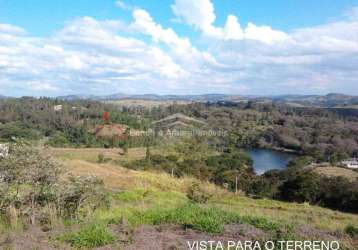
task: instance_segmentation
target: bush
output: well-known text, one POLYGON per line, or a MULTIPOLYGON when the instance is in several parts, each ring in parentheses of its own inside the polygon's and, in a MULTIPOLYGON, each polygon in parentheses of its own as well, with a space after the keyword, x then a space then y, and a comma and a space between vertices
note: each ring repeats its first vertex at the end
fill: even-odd
POLYGON ((356 227, 352 225, 348 225, 345 229, 345 232, 351 236, 353 238, 354 238, 358 237, 358 227, 356 227))
POLYGON ((284 200, 298 202, 302 203, 305 202, 309 202, 315 204, 321 195, 321 179, 319 175, 311 171, 302 171, 289 177, 279 188, 280 189, 281 197, 284 200))
POLYGON ((99 155, 98 153, 97 162, 97 163, 101 164, 103 163, 107 163, 113 160, 111 159, 113 158, 108 157, 104 157, 106 156, 102 153, 100 153, 99 155))
POLYGON ((65 180, 59 178, 61 166, 50 157, 38 150, 21 142, 11 145, 8 157, 0 158, 0 214, 11 220, 8 211, 16 211, 17 217, 22 218, 29 219, 31 224, 39 223, 42 224, 48 222, 47 214, 53 217, 53 213, 47 213, 45 210, 51 206, 58 216, 76 217, 84 212, 88 213, 99 207, 106 203, 106 192, 102 181, 94 177, 70 177, 65 180))
POLYGON ((98 156, 97 162, 100 163, 104 163, 105 162, 105 158, 104 154, 100 153, 98 156))
POLYGON ((0 197, 0 212, 4 213, 8 208, 13 207, 17 209, 20 216, 25 216, 30 218, 31 224, 34 224, 37 216, 38 208, 55 201, 56 191, 56 184, 59 180, 60 166, 48 156, 37 150, 24 144, 23 142, 11 145, 9 155, 10 156, 0 159, 0 184, 1 188, 0 197))
POLYGON ((96 209, 102 206, 109 207, 109 202, 108 197, 105 189, 103 181, 95 177, 88 177, 82 176, 78 177, 70 176, 59 188, 57 197, 58 205, 61 215, 65 217, 72 217, 85 216, 92 212, 96 209))
POLYGON ((90 248, 99 247, 113 243, 117 239, 114 235, 105 225, 99 224, 92 224, 84 228, 77 232, 72 232, 58 237, 59 240, 64 241, 68 243, 73 247, 80 248, 90 248))
MULTIPOLYGON (((282 172, 279 179, 276 183, 280 182, 280 179, 282 180, 278 187, 277 198, 291 202, 299 202, 301 203, 306 202, 343 211, 358 213, 358 181, 351 181, 343 176, 333 177, 320 176, 312 171, 303 170, 292 168, 288 168, 287 170, 282 172)), ((262 176, 265 178, 269 180, 270 176, 262 176)), ((269 185, 276 185, 274 181, 269 185)), ((273 181, 278 178, 270 178, 273 181)))
POLYGON ((314 158, 310 156, 300 156, 295 158, 289 163, 288 167, 296 167, 301 168, 310 164, 313 162, 314 162, 314 158))
POLYGON ((191 184, 187 191, 187 198, 192 201, 194 202, 201 203, 207 203, 207 201, 211 198, 212 194, 211 195, 208 191, 201 187, 200 183, 199 183, 196 182, 191 184))
POLYGON ((65 135, 65 134, 62 133, 58 133, 51 138, 50 138, 46 144, 47 145, 54 147, 64 147, 70 144, 69 140, 68 139, 65 135))
POLYGON ((10 122, 12 123, 1 124, 0 122, 0 138, 4 139, 7 141, 11 141, 13 137, 14 138, 19 138, 31 140, 36 140, 40 139, 40 137, 39 132, 33 129, 27 127, 23 124, 20 122, 10 122))

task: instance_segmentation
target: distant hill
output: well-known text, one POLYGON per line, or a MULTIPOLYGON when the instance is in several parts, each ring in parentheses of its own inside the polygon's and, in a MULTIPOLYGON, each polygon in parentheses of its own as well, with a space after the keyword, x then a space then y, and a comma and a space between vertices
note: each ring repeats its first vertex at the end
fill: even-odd
POLYGON ((267 96, 247 96, 220 94, 185 95, 161 95, 155 94, 133 95, 120 93, 116 94, 103 96, 85 95, 73 95, 56 97, 59 99, 66 100, 76 100, 87 99, 101 101, 130 100, 140 100, 163 101, 197 101, 206 102, 229 101, 236 102, 252 100, 254 101, 267 102, 282 103, 293 106, 300 107, 349 107, 358 105, 358 96, 353 96, 336 93, 333 93, 325 95, 289 95, 267 96))
POLYGON ((176 101, 174 100, 181 101, 221 101, 225 100, 242 99, 238 96, 221 94, 214 94, 192 95, 163 95, 153 94, 133 95, 129 95, 121 93, 116 94, 103 96, 83 95, 76 95, 60 96, 56 98, 66 100, 77 100, 86 99, 102 101, 126 100, 144 100, 165 101, 176 101))
POLYGON ((288 95, 276 96, 271 99, 276 102, 281 102, 294 105, 296 104, 302 106, 306 106, 329 107, 341 107, 358 105, 358 96, 352 96, 341 94, 336 93, 333 93, 322 96, 316 95, 288 95))

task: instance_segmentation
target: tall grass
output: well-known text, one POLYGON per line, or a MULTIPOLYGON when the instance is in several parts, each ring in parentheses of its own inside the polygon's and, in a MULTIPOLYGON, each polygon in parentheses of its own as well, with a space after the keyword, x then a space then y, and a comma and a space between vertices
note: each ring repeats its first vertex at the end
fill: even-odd
POLYGON ((128 215, 128 220, 132 225, 149 224, 155 225, 166 224, 175 224, 183 226, 185 228, 191 228, 210 233, 218 234, 223 232, 225 224, 237 223, 242 224, 249 224, 266 231, 274 231, 286 225, 281 225, 268 220, 263 217, 258 217, 242 216, 238 213, 230 212, 221 209, 215 206, 205 206, 189 202, 184 205, 174 209, 169 209, 169 210, 158 207, 143 211, 135 211, 128 215))
POLYGON ((98 247, 106 245, 113 243, 116 239, 115 235, 109 230, 105 224, 90 224, 90 225, 83 227, 80 231, 67 233, 58 237, 57 239, 68 243, 72 246, 78 248, 91 248, 98 247))

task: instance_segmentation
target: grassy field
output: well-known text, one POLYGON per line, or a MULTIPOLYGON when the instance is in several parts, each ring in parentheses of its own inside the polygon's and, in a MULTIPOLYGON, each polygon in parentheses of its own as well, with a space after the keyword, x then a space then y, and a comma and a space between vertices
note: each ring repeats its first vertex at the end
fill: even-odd
MULTIPOLYGON (((87 148, 47 148, 46 151, 52 156, 59 159, 64 160, 79 160, 88 162, 93 163, 97 163, 98 159, 98 156, 102 154, 106 158, 110 161, 119 161, 126 162, 141 159, 145 157, 146 153, 146 147, 140 147, 136 148, 129 148, 127 154, 123 154, 121 149, 87 148)), ((170 145, 163 147, 151 147, 149 151, 153 154, 157 154, 166 155, 175 153, 174 149, 170 145)))
POLYGON ((358 172, 350 169, 338 167, 329 166, 331 167, 318 167, 314 169, 315 172, 328 176, 341 176, 349 179, 353 181, 357 179, 358 177, 358 172))
MULTIPOLYGON (((146 224, 155 227, 162 225, 178 225, 181 229, 188 228, 197 232, 202 232, 209 237, 216 237, 226 233, 226 225, 247 225, 254 228, 270 239, 339 239, 346 248, 341 249, 353 249, 358 242, 348 236, 346 232, 347 226, 351 226, 354 230, 358 228, 358 215, 345 213, 306 204, 289 203, 265 199, 252 199, 241 193, 235 194, 209 183, 199 183, 212 196, 206 204, 191 203, 186 196, 186 192, 195 179, 188 177, 178 179, 164 173, 146 172, 130 170, 113 163, 97 164, 97 158, 100 153, 114 160, 122 160, 139 159, 145 156, 145 148, 130 149, 127 156, 120 155, 116 149, 63 149, 48 149, 50 153, 63 163, 66 174, 70 173, 76 175, 95 175, 104 180, 106 186, 110 191, 111 208, 100 208, 94 213, 79 220, 65 223, 64 229, 55 231, 50 235, 51 239, 48 244, 52 247, 56 246, 61 249, 86 248, 95 248, 104 245, 109 245, 107 249, 126 249, 121 238, 123 226, 128 224, 130 239, 126 244, 132 245, 127 249, 143 249, 140 240, 146 224)), ((170 235, 175 238, 165 239, 175 241, 176 237, 183 237, 188 231, 174 231, 163 231, 161 238, 170 235)), ((157 228, 154 233, 158 238, 162 229, 157 228)), ((155 236, 151 235, 144 239, 148 241, 155 236)), ((194 238, 204 236, 196 233, 194 238)))
MULTIPOLYGON (((96 164, 96 154, 103 153, 115 159, 123 157, 116 154, 116 150, 110 149, 51 149, 55 156, 64 160, 64 164, 70 173, 81 175, 93 175, 98 176, 104 179, 106 186, 114 190, 120 190, 131 193, 139 192, 148 190, 159 197, 164 194, 174 193, 173 197, 180 197, 180 200, 185 198, 184 193, 190 184, 195 180, 189 177, 177 179, 163 173, 159 173, 136 171, 123 168, 117 165, 107 164, 96 164)), ((234 210, 243 215, 265 216, 269 219, 304 225, 307 223, 317 228, 333 230, 343 230, 348 224, 353 223, 358 227, 358 215, 348 214, 305 204, 299 204, 282 202, 264 199, 257 200, 246 197, 243 195, 235 195, 225 190, 208 183, 202 185, 204 185, 215 194, 211 201, 212 203, 229 210, 234 210)), ((129 150, 128 156, 122 156, 124 157, 137 159, 145 156, 145 148, 136 148, 129 150)), ((147 196, 145 205, 156 205, 156 201, 155 197, 149 198, 147 196)))

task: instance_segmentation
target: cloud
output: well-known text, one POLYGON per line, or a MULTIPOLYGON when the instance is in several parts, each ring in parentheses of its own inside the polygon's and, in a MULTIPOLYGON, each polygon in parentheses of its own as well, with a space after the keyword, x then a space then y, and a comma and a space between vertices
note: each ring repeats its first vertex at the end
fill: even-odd
POLYGON ((353 20, 358 20, 358 6, 354 7, 345 12, 345 16, 350 19, 353 20))
POLYGON ((125 5, 124 1, 118 0, 117 2, 116 0, 116 5, 120 8, 122 9, 126 9, 126 3, 125 5))
POLYGON ((188 77, 192 74, 189 72, 195 72, 195 74, 201 74, 202 69, 203 65, 207 65, 216 64, 214 57, 209 53, 200 51, 195 47, 193 46, 188 38, 183 38, 178 36, 173 29, 169 28, 164 28, 159 24, 154 21, 148 12, 142 9, 136 9, 133 13, 134 23, 133 21, 132 27, 136 30, 151 37, 155 43, 162 43, 169 47, 169 53, 172 58, 182 66, 180 73, 181 77, 188 77))
POLYGON ((185 23, 192 25, 195 29, 199 30, 206 36, 218 39, 229 40, 238 40, 249 39, 271 44, 275 42, 281 42, 289 39, 290 37, 284 32, 275 30, 268 26, 257 26, 250 22, 245 30, 242 29, 237 17, 233 14, 228 16, 224 27, 215 27, 214 24, 216 18, 214 6, 211 0, 199 0, 195 1, 187 0, 175 0, 175 3, 171 6, 174 14, 185 23))
POLYGON ((156 24, 148 12, 142 9, 136 9, 133 13, 134 21, 133 25, 138 31, 151 36, 154 42, 162 42, 166 44, 176 51, 176 52, 180 54, 184 54, 188 52, 192 52, 193 49, 190 42, 188 38, 181 38, 170 28, 165 30, 160 24, 156 24))
POLYGON ((250 84, 251 90, 260 88, 260 92, 273 93, 312 93, 343 92, 353 94, 358 94, 357 76, 358 60, 358 22, 352 20, 351 19, 319 26, 299 29, 291 33, 289 39, 283 38, 282 43, 258 43, 253 39, 237 41, 225 41, 217 45, 211 52, 218 55, 217 59, 219 63, 226 65, 224 69, 228 72, 240 72, 240 74, 236 73, 239 82, 245 82, 250 84))
POLYGON ((235 15, 229 15, 223 27, 214 26, 216 18, 214 8, 210 0, 187 1, 176 0, 172 7, 175 14, 184 22, 190 25, 207 39, 204 45, 177 33, 174 28, 158 23, 147 10, 137 8, 132 10, 132 21, 126 23, 121 20, 100 20, 90 17, 82 17, 67 21, 63 27, 51 36, 45 37, 34 36, 22 28, 9 24, 0 24, 0 94, 35 95, 92 94, 108 94, 118 92, 141 93, 206 93, 210 92, 240 94, 322 93, 333 92, 358 93, 358 20, 348 14, 339 21, 318 26, 301 28, 288 33, 276 30, 268 26, 258 26, 250 22, 244 29, 235 15))
POLYGON ((187 0, 176 0, 174 4, 171 6, 174 13, 177 17, 182 18, 184 22, 194 26, 198 30, 203 31, 207 33, 215 32, 214 29, 213 24, 216 18, 214 11, 214 7, 210 0, 199 0, 195 1, 187 0))
POLYGON ((299 29, 293 32, 292 36, 296 42, 301 48, 315 53, 330 52, 357 52, 358 46, 358 20, 345 20, 324 25, 313 27, 299 29))
POLYGON ((237 17, 233 15, 229 15, 227 18, 226 24, 224 30, 224 38, 230 40, 240 40, 244 39, 245 35, 243 30, 242 29, 240 24, 238 21, 237 17))
POLYGON ((175 15, 185 23, 193 26, 197 30, 202 31, 205 35, 217 38, 223 37, 223 30, 214 26, 213 24, 216 20, 216 16, 214 12, 214 6, 210 0, 199 0, 195 1, 187 0, 175 0, 175 3, 171 7, 175 15))
POLYGON ((36 91, 54 91, 58 90, 58 88, 50 83, 46 82, 32 81, 34 82, 28 82, 27 85, 32 89, 36 91))
POLYGON ((121 0, 117 0, 116 2, 116 6, 123 10, 130 10, 132 7, 123 1, 121 0))
POLYGON ((281 31, 273 30, 271 27, 267 26, 256 26, 256 25, 252 23, 248 23, 248 25, 244 33, 244 37, 247 39, 262 41, 262 42, 270 44, 277 42, 282 42, 286 41, 290 39, 290 36, 285 33, 281 31))
POLYGON ((11 44, 4 40, 0 41, 0 88, 17 88, 25 93, 33 91, 37 94, 49 94, 45 90, 50 90, 62 92, 97 91, 104 93, 108 92, 112 88, 118 91, 128 83, 137 84, 139 90, 157 80, 164 81, 172 78, 176 78, 181 71, 181 67, 174 62, 166 53, 156 46, 147 45, 140 40, 119 36, 116 32, 116 25, 108 21, 101 22, 89 17, 83 17, 70 22, 59 32, 53 37, 42 39, 31 37, 15 36, 11 38, 11 44))
POLYGON ((25 33, 25 30, 19 27, 13 25, 7 24, 0 24, 0 33, 5 34, 7 34, 20 35, 25 33))

